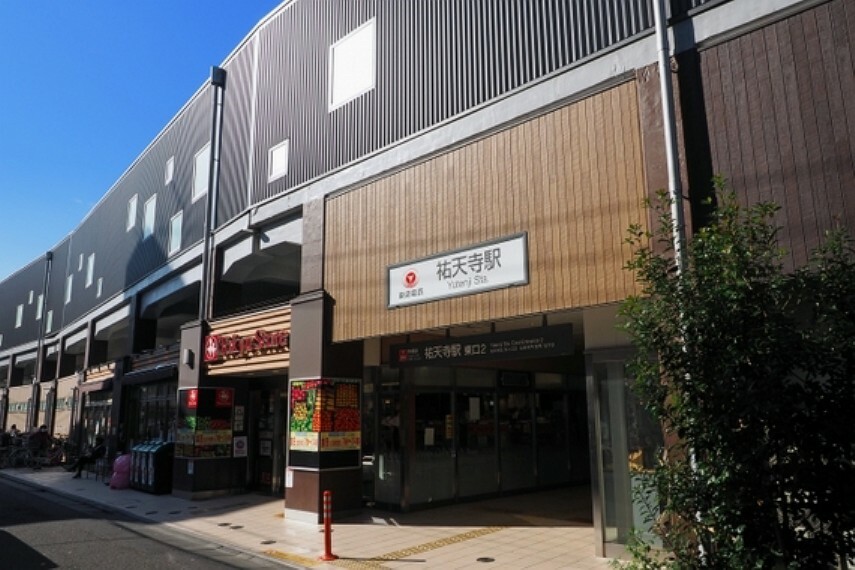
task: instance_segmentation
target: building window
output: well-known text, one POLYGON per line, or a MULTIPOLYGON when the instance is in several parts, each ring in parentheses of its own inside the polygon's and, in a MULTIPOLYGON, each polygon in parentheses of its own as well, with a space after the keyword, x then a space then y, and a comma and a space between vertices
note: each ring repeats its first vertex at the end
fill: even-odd
POLYGON ((143 238, 146 238, 154 233, 156 208, 157 194, 155 194, 145 202, 143 216, 143 238))
POLYGON ((172 182, 174 173, 174 155, 167 160, 165 168, 165 185, 169 185, 172 182))
POLYGON ((24 305, 23 304, 19 304, 16 311, 15 328, 19 328, 22 326, 24 305))
POLYGON ((94 272, 95 254, 93 253, 88 256, 87 263, 87 267, 85 285, 86 289, 92 285, 94 278, 94 272))
POLYGON ((331 111, 343 105, 349 101, 375 88, 376 58, 375 22, 373 18, 331 46, 329 58, 329 110, 331 111))
POLYGON ((34 299, 34 291, 30 289, 28 299, 28 304, 32 304, 34 299))
POLYGON ((100 298, 102 294, 103 288, 103 278, 99 277, 97 281, 96 294, 96 298, 100 298))
POLYGON ((41 320, 42 316, 44 297, 41 293, 37 298, 37 302, 35 320, 41 320))
POLYGON ((3 342, 3 335, 4 334, 0 333, 0 346, 2 346, 3 342))
POLYGON ((183 212, 180 211, 172 217, 170 221, 169 245, 168 254, 169 256, 180 250, 182 238, 182 230, 183 212))
POLYGON ((72 297, 73 277, 73 273, 67 276, 65 295, 65 305, 71 302, 72 297))
POLYGON ((288 170, 289 152, 289 140, 286 140, 269 149, 268 161, 268 183, 287 175, 288 170))
POLYGON ((82 252, 80 255, 79 253, 78 267, 78 271, 82 271, 83 267, 84 255, 82 252))
POLYGON ((138 195, 134 194, 130 199, 128 203, 127 214, 126 231, 128 231, 135 227, 136 221, 137 211, 138 195))
POLYGON ((192 199, 194 202, 207 192, 209 180, 210 158, 210 143, 208 143, 196 153, 194 160, 193 190, 192 199))
POLYGON ((51 332, 52 328, 53 314, 53 310, 49 310, 47 313, 46 317, 45 332, 47 333, 51 332))

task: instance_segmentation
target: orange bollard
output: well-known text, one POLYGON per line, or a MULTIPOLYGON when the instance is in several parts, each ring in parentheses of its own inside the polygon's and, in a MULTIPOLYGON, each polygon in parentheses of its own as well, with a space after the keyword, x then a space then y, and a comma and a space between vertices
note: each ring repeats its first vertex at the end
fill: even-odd
POLYGON ((336 560, 339 557, 332 553, 331 543, 332 507, 332 492, 327 490, 323 494, 323 506, 324 528, 324 552, 320 559, 326 561, 336 560))

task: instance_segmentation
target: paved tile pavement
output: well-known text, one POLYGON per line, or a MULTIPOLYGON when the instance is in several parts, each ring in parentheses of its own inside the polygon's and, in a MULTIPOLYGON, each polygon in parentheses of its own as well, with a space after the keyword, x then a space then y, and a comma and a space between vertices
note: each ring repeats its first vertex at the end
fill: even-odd
POLYGON ((27 469, 0 469, 0 476, 126 514, 153 524, 166 525, 204 540, 268 560, 271 567, 327 569, 343 568, 362 569, 495 569, 591 570, 608 568, 608 559, 594 557, 593 545, 594 539, 589 512, 575 520, 567 515, 590 499, 585 489, 582 493, 569 489, 520 495, 408 513, 395 513, 366 509, 361 515, 334 521, 330 551, 339 558, 326 562, 320 559, 325 551, 323 525, 285 520, 283 498, 249 494, 235 495, 192 501, 166 495, 155 495, 131 489, 114 490, 93 477, 74 479, 63 468, 49 468, 38 471, 27 469))

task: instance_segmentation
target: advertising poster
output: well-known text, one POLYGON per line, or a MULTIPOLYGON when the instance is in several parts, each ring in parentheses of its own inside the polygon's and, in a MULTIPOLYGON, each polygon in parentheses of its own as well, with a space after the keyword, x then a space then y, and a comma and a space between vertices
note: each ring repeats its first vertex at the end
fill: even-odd
POLYGON ((247 457, 247 446, 248 448, 247 436, 240 436, 234 438, 233 443, 233 457, 247 457))
POLYGON ((179 390, 179 398, 178 421, 176 433, 175 452, 176 457, 200 459, 233 457, 233 425, 234 391, 230 388, 193 388, 179 390))
POLYGON ((292 381, 291 386, 290 448, 308 451, 326 451, 349 449, 361 449, 361 431, 359 381, 348 380, 318 379, 303 381, 292 381), (325 434, 322 438, 315 434, 325 434))

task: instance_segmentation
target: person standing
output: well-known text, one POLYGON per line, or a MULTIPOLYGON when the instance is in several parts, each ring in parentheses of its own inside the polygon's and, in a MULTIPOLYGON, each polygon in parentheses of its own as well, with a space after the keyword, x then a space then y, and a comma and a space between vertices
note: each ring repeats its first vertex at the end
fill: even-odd
POLYGON ((30 435, 27 442, 28 447, 35 459, 34 469, 41 469, 41 465, 52 443, 52 439, 48 433, 48 429, 46 425, 41 425, 39 429, 30 435))

